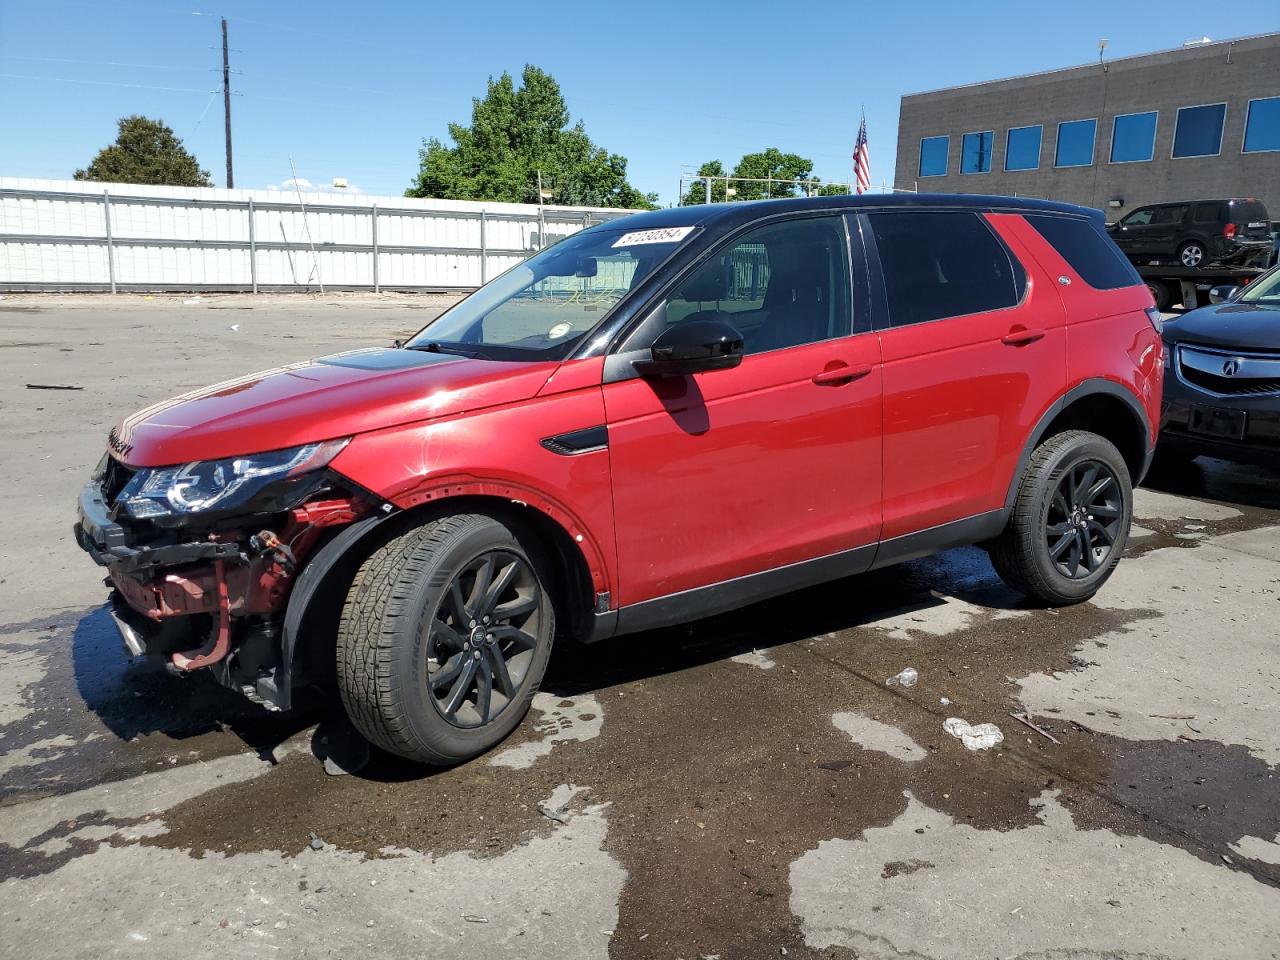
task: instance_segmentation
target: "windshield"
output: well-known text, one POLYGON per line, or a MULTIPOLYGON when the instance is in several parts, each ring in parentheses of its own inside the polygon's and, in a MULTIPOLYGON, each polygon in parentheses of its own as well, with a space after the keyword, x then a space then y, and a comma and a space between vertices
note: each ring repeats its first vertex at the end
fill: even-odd
POLYGON ((665 260, 695 228, 687 226, 649 230, 595 229, 575 234, 509 270, 433 321, 405 345, 408 349, 435 350, 489 359, 516 360, 559 359, 565 357, 622 297, 665 260))
POLYGON ((1280 266, 1276 266, 1251 283, 1246 286, 1237 298, 1237 302, 1251 303, 1264 306, 1280 307, 1280 266))

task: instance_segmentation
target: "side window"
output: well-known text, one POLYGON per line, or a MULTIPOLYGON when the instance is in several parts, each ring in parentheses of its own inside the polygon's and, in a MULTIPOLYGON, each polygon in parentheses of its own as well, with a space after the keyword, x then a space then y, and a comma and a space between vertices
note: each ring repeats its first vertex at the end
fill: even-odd
POLYGON ((1193 221, 1199 223, 1216 223, 1226 220, 1222 204, 1217 202, 1197 203, 1193 209, 1193 221))
POLYGON ((1153 208, 1143 208, 1132 213, 1121 221, 1124 226, 1145 226, 1151 224, 1154 210, 1153 208))
POLYGON ((1153 223, 1159 225, 1178 224, 1182 223, 1186 215, 1188 208, 1186 204, 1176 205, 1157 207, 1155 215, 1153 219, 1153 223))
MULTIPOLYGON (((849 278, 844 223, 839 216, 784 221, 749 232, 719 252, 680 283, 655 316, 664 318, 666 326, 695 319, 719 319, 729 323, 743 334, 746 353, 753 354, 845 336, 850 333, 849 278)), ((648 321, 628 347, 636 347, 635 339, 656 337, 663 327, 650 328, 648 321)))
POLYGON ((978 215, 968 212, 889 212, 868 214, 882 269, 892 327, 1006 308, 1018 304, 1025 286, 1025 273, 978 215))
POLYGON ((1024 218, 1047 240, 1079 276, 1093 288, 1106 290, 1142 284, 1142 280, 1128 260, 1100 228, 1090 221, 1081 218, 1046 215, 1028 215, 1024 218))

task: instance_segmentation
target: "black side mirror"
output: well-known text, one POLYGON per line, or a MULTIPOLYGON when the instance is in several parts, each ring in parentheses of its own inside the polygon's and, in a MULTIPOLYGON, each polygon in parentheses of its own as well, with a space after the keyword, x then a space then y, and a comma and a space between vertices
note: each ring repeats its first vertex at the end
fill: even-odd
POLYGON ((1235 285, 1219 285, 1211 288, 1209 294, 1209 299, 1211 304, 1218 304, 1232 300, 1240 292, 1240 287, 1235 285))
POLYGON ((642 376, 676 376, 736 367, 741 363, 744 352, 743 336, 731 325, 721 320, 707 319, 678 323, 665 330, 652 345, 650 358, 637 360, 632 363, 642 376))

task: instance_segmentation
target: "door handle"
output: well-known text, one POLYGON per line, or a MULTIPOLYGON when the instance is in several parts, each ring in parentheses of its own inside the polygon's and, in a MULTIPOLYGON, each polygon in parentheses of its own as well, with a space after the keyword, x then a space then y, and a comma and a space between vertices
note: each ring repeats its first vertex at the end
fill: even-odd
POLYGON ((839 366, 824 370, 812 377, 813 383, 823 386, 838 386, 866 376, 873 370, 872 365, 852 366, 842 364, 839 366))
POLYGON ((1006 345, 1015 346, 1024 346, 1042 339, 1045 335, 1045 331, 1038 329, 1027 329, 1025 330, 1014 330, 1001 337, 1001 342, 1006 345))

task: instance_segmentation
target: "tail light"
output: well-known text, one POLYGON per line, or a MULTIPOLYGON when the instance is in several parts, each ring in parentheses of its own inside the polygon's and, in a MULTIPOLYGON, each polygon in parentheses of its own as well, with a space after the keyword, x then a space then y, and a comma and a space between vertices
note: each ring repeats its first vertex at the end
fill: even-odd
POLYGON ((1223 236, 1227 238, 1234 238, 1236 234, 1237 228, 1236 224, 1229 222, 1224 226, 1223 232, 1223 236))
POLYGON ((1144 311, 1148 319, 1157 333, 1162 335, 1163 327, 1163 319, 1159 310, 1155 307, 1147 307, 1144 311))

